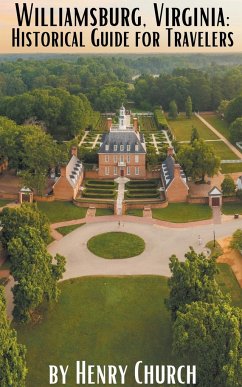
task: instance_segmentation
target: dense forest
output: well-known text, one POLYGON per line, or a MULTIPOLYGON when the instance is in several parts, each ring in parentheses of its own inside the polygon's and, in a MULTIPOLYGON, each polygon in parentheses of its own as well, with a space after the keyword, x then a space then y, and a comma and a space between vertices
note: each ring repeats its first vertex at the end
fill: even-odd
POLYGON ((114 111, 123 103, 131 102, 131 107, 147 110, 153 110, 156 105, 161 106, 167 111, 171 101, 175 100, 179 111, 185 111, 185 102, 188 96, 192 97, 193 109, 197 111, 217 110, 222 100, 231 100, 239 96, 242 92, 242 54, 226 55, 198 55, 156 55, 146 56, 138 55, 110 56, 106 55, 96 56, 57 56, 38 55, 33 58, 29 57, 0 56, 0 115, 6 116, 19 124, 28 123, 41 124, 46 130, 57 138, 63 133, 67 134, 66 138, 72 138, 85 128, 95 124, 98 116, 94 111, 107 112, 114 111))

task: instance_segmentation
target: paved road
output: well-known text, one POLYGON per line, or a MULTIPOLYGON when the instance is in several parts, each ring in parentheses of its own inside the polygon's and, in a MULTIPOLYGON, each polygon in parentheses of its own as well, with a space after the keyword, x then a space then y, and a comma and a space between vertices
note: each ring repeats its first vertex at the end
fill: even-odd
POLYGON ((240 158, 238 159, 242 159, 242 153, 234 146, 215 128, 209 123, 201 116, 199 114, 195 113, 195 114, 200 121, 202 122, 211 130, 222 140, 223 140, 226 145, 240 158))
POLYGON ((180 260, 184 260, 184 254, 188 251, 189 246, 193 246, 195 250, 199 252, 203 250, 207 242, 212 240, 214 230, 217 239, 231 235, 238 228, 242 228, 242 220, 234 220, 216 225, 211 224, 198 226, 193 228, 170 228, 164 227, 154 224, 133 223, 125 221, 119 226, 117 221, 113 222, 102 222, 101 219, 99 223, 90 223, 85 225, 58 241, 53 242, 49 247, 49 253, 54 254, 59 253, 64 255, 67 259, 66 271, 64 275, 64 279, 82 276, 95 275, 127 275, 154 274, 170 276, 169 263, 169 258, 172 254, 176 254, 180 260), (146 243, 146 249, 140 256, 132 258, 119 260, 108 260, 97 257, 90 252, 87 247, 87 242, 92 236, 109 231, 123 231, 135 233, 143 238, 146 243), (201 246, 197 243, 199 234, 203 242, 201 246))

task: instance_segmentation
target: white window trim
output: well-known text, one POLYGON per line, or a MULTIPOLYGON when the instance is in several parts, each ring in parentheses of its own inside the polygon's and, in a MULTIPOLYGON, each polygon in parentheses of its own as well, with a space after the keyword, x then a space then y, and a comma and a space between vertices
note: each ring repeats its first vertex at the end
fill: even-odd
POLYGON ((109 155, 105 155, 105 162, 109 162, 109 155))
POLYGON ((124 155, 120 155, 120 162, 124 162, 124 155))
POLYGON ((138 152, 139 148, 139 146, 137 145, 135 145, 135 151, 138 152))
POLYGON ((127 163, 130 163, 130 155, 128 153, 127 158, 127 163))
POLYGON ((108 151, 109 149, 109 145, 107 143, 105 146, 105 150, 108 151))
POLYGON ((114 145, 114 151, 117 151, 117 145, 114 145))
POLYGON ((118 173, 117 167, 114 167, 114 175, 117 175, 118 173))
POLYGON ((139 175, 139 167, 135 167, 135 175, 139 175))
POLYGON ((114 155, 113 159, 114 163, 117 163, 117 155, 114 155))
POLYGON ((139 163, 139 155, 135 155, 135 163, 139 163))
POLYGON ((130 145, 128 143, 127 148, 128 153, 130 150, 130 145))
POLYGON ((107 165, 105 168, 105 175, 109 175, 109 167, 107 165))
POLYGON ((124 145, 120 145, 120 151, 124 151, 124 145))
POLYGON ((127 166, 127 175, 130 175, 130 168, 131 167, 127 166))

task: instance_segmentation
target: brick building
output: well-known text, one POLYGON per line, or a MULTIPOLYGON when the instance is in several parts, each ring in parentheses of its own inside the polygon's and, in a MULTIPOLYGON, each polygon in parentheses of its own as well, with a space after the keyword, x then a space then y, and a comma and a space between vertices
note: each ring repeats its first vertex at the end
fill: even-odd
POLYGON ((98 153, 99 163, 99 169, 98 174, 100 178, 116 178, 120 176, 124 176, 133 179, 142 179, 146 178, 146 148, 143 135, 139 133, 137 118, 133 118, 133 125, 130 124, 131 118, 130 113, 125 110, 123 105, 120 110, 119 121, 117 125, 112 124, 112 119, 108 118, 108 126, 109 132, 103 136, 102 142, 98 153))
POLYGON ((166 160, 162 163, 161 174, 161 179, 163 183, 165 189, 166 195, 168 202, 186 202, 189 189, 186 177, 180 165, 181 164, 176 163, 174 159, 173 154, 174 153, 173 148, 168 148, 168 152, 166 160))
POLYGON ((84 170, 82 162, 77 158, 77 148, 73 146, 72 151, 72 157, 67 165, 61 167, 61 175, 56 182, 53 187, 53 191, 54 193, 55 199, 60 200, 70 200, 75 199, 77 195, 80 188, 81 182, 82 184, 84 174, 84 170))

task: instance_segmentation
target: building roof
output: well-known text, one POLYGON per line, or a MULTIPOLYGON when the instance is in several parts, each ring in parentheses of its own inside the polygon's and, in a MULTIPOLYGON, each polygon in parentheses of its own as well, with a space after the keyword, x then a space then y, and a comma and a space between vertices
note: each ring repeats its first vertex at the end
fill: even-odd
MULTIPOLYGON (((166 189, 170 184, 172 181, 174 177, 174 170, 176 162, 175 161, 172 155, 168 155, 166 159, 162 164, 161 168, 161 172, 163 179, 164 184, 166 189)), ((186 177, 184 172, 180 166, 180 173, 181 177, 184 181, 186 184, 186 177)))
POLYGON ((69 162, 66 167, 66 177, 73 188, 74 187, 75 187, 78 180, 78 178, 82 172, 83 168, 83 165, 81 161, 74 155, 73 154, 69 162))
POLYGON ((209 197, 210 196, 215 196, 213 195, 218 196, 218 195, 220 196, 222 195, 222 191, 220 190, 215 186, 208 192, 209 197))
MULTIPOLYGON (((110 132, 104 135, 103 138, 103 142, 100 148, 98 153, 100 154, 107 153, 141 153, 145 154, 146 152, 144 146, 141 142, 137 135, 134 131, 113 131, 115 132, 110 132), (130 151, 127 150, 127 145, 130 145, 130 151), (120 145, 123 145, 123 150, 120 150, 120 145), (115 145, 117 146, 117 150, 113 150, 115 145), (135 145, 137 146, 137 150, 135 149, 135 145), (107 149, 106 145, 108 145, 108 149, 107 149)), ((143 136, 142 139, 143 141, 143 136)))

